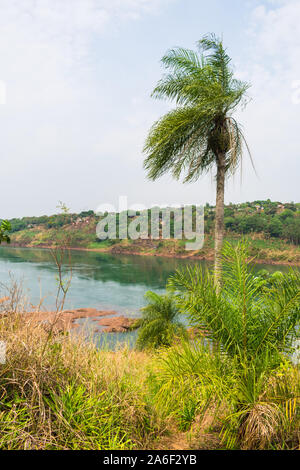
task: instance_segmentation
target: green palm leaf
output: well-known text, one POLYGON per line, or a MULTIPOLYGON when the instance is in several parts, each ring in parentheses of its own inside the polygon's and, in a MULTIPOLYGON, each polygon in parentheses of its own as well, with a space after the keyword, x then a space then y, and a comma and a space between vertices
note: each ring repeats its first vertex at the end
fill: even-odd
POLYGON ((224 47, 222 41, 213 35, 208 35, 198 42, 198 52, 181 48, 171 49, 161 60, 166 72, 151 94, 156 98, 174 101, 176 108, 154 123, 145 142, 144 151, 146 155, 144 166, 150 179, 155 180, 169 171, 177 179, 183 177, 183 182, 191 182, 196 180, 215 166, 217 185, 215 238, 215 284, 220 288, 220 251, 222 246, 224 227, 224 192, 225 178, 236 171, 242 158, 244 147, 250 153, 240 125, 233 117, 233 112, 240 106, 246 105, 248 84, 234 78, 231 60, 224 47))
POLYGON ((149 291, 144 295, 148 302, 148 305, 142 309, 142 318, 136 346, 141 349, 148 348, 155 348, 163 346, 170 346, 177 336, 185 336, 185 329, 183 325, 180 321, 180 312, 176 305, 173 296, 169 295, 165 295, 161 296, 151 291, 149 291))
POLYGON ((269 287, 260 277, 255 275, 248 258, 247 246, 241 242, 237 247, 233 247, 229 244, 225 244, 222 256, 222 264, 223 280, 221 293, 216 290, 212 273, 203 270, 199 267, 177 272, 169 281, 169 287, 177 292, 177 300, 179 308, 189 316, 192 324, 208 331, 208 337, 220 346, 222 350, 230 355, 239 357, 241 362, 263 361, 266 356, 271 357, 275 360, 282 353, 291 353, 299 336, 300 304, 300 272, 295 270, 276 278, 269 287))

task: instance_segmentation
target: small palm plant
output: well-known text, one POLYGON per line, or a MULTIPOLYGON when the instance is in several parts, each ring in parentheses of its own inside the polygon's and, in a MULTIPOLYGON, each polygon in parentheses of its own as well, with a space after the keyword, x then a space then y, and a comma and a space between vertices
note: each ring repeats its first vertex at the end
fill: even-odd
POLYGON ((148 348, 157 348, 163 346, 170 346, 178 336, 184 336, 186 331, 179 318, 180 314, 172 295, 159 295, 149 290, 145 295, 145 297, 149 304, 141 309, 143 316, 140 324, 140 328, 137 341, 137 347, 141 349, 148 348))
POLYGON ((255 274, 248 258, 247 247, 243 242, 235 247, 225 243, 222 254, 223 281, 220 293, 216 288, 213 273, 203 270, 199 267, 189 268, 185 271, 179 271, 169 280, 169 286, 177 292, 177 303, 180 309, 188 315, 193 325, 204 330, 209 340, 216 345, 214 356, 231 361, 236 371, 236 385, 229 395, 231 410, 224 423, 223 436, 229 446, 234 447, 239 440, 245 448, 265 448, 277 437, 286 420, 284 409, 288 408, 299 409, 297 393, 291 395, 283 394, 268 399, 268 389, 275 380, 277 372, 285 362, 291 363, 291 357, 296 348, 299 337, 300 303, 300 271, 293 270, 286 274, 272 276, 271 282, 255 274))
POLYGON ((219 344, 222 351, 233 357, 238 358, 241 363, 252 364, 256 361, 273 360, 283 353, 291 353, 299 336, 300 304, 300 271, 292 270, 288 273, 273 278, 272 283, 268 283, 260 276, 256 276, 248 258, 247 246, 243 242, 234 247, 226 242, 222 254, 222 265, 223 277, 222 290, 218 292, 214 283, 213 273, 204 270, 200 267, 189 268, 185 271, 178 271, 169 281, 169 287, 180 292, 177 298, 180 309, 188 314, 192 324, 206 331, 211 341, 219 344))

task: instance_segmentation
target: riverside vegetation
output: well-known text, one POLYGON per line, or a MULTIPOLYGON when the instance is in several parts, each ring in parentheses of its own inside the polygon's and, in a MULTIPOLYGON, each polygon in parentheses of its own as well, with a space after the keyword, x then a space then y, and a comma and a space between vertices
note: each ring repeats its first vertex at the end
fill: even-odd
MULTIPOLYGON (((252 204, 224 207, 224 178, 234 172, 241 160, 243 147, 247 146, 239 125, 231 114, 244 101, 248 85, 233 78, 231 60, 219 39, 212 34, 198 42, 199 53, 184 49, 169 51, 162 60, 168 71, 154 91, 154 96, 175 100, 176 108, 154 124, 145 145, 145 167, 152 180, 170 170, 175 177, 185 174, 185 181, 194 180, 212 167, 216 167, 216 208, 206 205, 206 243, 200 257, 215 257, 215 268, 210 273, 198 267, 176 272, 169 280, 166 295, 147 294, 148 305, 141 312, 136 350, 125 346, 113 352, 103 347, 97 350, 95 345, 65 331, 58 332, 52 325, 25 321, 18 288, 13 288, 3 303, 0 318, 0 339, 8 344, 6 362, 0 365, 0 449, 277 449, 300 449, 300 377, 298 360, 300 305, 300 272, 292 269, 288 274, 252 273, 253 253, 265 260, 299 263, 299 204, 283 205, 269 201, 258 201, 252 204), (249 234, 251 245, 237 240, 239 233, 249 234), (233 243, 223 245, 224 226, 233 243), (214 247, 211 235, 214 226, 214 247)), ((62 215, 46 218, 3 221, 0 230, 0 241, 9 241, 8 231, 12 228, 12 244, 27 246, 50 246, 56 238, 58 253, 70 253, 70 247, 84 247, 122 252, 124 248, 134 253, 183 255, 185 240, 107 241, 100 243, 95 240, 96 217, 92 211, 75 216, 64 211, 62 215), (59 226, 68 243, 54 237, 59 226)), ((58 298, 62 291, 64 301, 66 293, 61 262, 65 257, 55 257, 59 278, 58 298)), ((192 258, 200 253, 189 253, 192 258)))
POLYGON ((245 245, 240 244, 236 247, 225 246, 222 259, 223 277, 222 291, 218 293, 214 285, 213 274, 196 269, 177 272, 169 281, 170 292, 162 299, 149 295, 149 308, 145 308, 139 338, 139 349, 130 349, 124 345, 114 352, 105 349, 97 350, 93 344, 84 342, 79 336, 50 332, 45 325, 32 325, 22 320, 24 313, 19 302, 19 295, 10 295, 12 301, 3 307, 0 322, 0 337, 7 342, 7 361, 0 366, 1 405, 0 410, 0 449, 7 449, 279 449, 299 449, 299 383, 299 368, 291 359, 299 326, 300 300, 300 275, 298 271, 272 276, 255 276, 251 270, 245 245), (194 328, 191 340, 191 332, 182 334, 182 324, 177 323, 179 310, 194 328), (153 310, 157 321, 162 324, 168 335, 163 335, 155 328, 146 328, 153 320, 153 310))
MULTIPOLYGON (((69 235, 71 247, 76 248, 117 253, 136 254, 183 257, 188 256, 212 260, 214 255, 214 244, 213 233, 215 213, 215 207, 207 204, 204 209, 205 227, 205 241, 203 249, 199 252, 185 252, 185 240, 107 240, 101 241, 96 238, 96 226, 101 218, 92 211, 85 211, 78 214, 59 214, 50 216, 30 217, 10 220, 11 229, 10 236, 12 245, 24 247, 51 247, 59 229, 69 235)), ((264 262, 281 264, 288 263, 300 264, 300 203, 284 203, 267 201, 255 201, 251 203, 231 204, 225 206, 225 240, 236 244, 241 235, 249 239, 249 254, 264 262)), ((174 217, 171 212, 171 236, 173 231, 174 217)), ((117 216, 117 234, 119 229, 117 216)))

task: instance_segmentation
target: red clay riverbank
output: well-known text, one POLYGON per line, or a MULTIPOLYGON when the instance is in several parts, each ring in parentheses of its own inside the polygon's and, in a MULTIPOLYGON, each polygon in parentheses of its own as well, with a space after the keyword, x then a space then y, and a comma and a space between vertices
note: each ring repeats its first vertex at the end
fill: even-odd
MULTIPOLYGON (((130 250, 116 248, 112 249, 111 248, 107 249, 87 248, 79 247, 72 247, 71 250, 74 251, 81 251, 112 254, 116 255, 156 257, 169 258, 204 261, 213 262, 214 258, 213 252, 200 255, 200 254, 196 252, 180 253, 164 253, 142 252, 130 250)), ((279 260, 261 259, 255 258, 251 261, 256 264, 262 264, 278 266, 300 266, 300 262, 291 262, 283 260, 279 260)), ((26 246, 12 243, 8 246, 16 248, 43 249, 49 250, 55 248, 47 245, 33 246, 26 246)))
POLYGON ((107 332, 105 333, 119 332, 123 333, 129 331, 135 320, 127 318, 123 316, 118 316, 117 312, 113 311, 104 311, 91 308, 80 308, 82 309, 66 310, 58 313, 45 311, 46 312, 32 312, 24 314, 25 321, 32 324, 38 323, 43 325, 47 330, 51 328, 58 332, 63 331, 67 331, 76 328, 80 326, 74 322, 78 319, 92 319, 95 323, 95 327, 94 332, 107 332), (97 328, 97 325, 106 328, 97 328))

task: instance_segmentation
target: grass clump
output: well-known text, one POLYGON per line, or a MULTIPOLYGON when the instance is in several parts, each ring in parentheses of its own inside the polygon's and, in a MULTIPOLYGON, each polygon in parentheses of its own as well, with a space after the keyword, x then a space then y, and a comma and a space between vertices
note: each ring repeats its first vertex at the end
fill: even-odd
POLYGON ((2 315, 0 326, 0 337, 7 342, 7 354, 6 363, 0 366, 0 449, 142 449, 161 432, 162 426, 151 407, 145 386, 148 368, 151 364, 151 355, 129 350, 126 346, 116 352, 97 351, 93 344, 87 344, 78 335, 52 334, 49 340, 47 330, 41 326, 31 325, 23 321, 22 314, 2 315))

